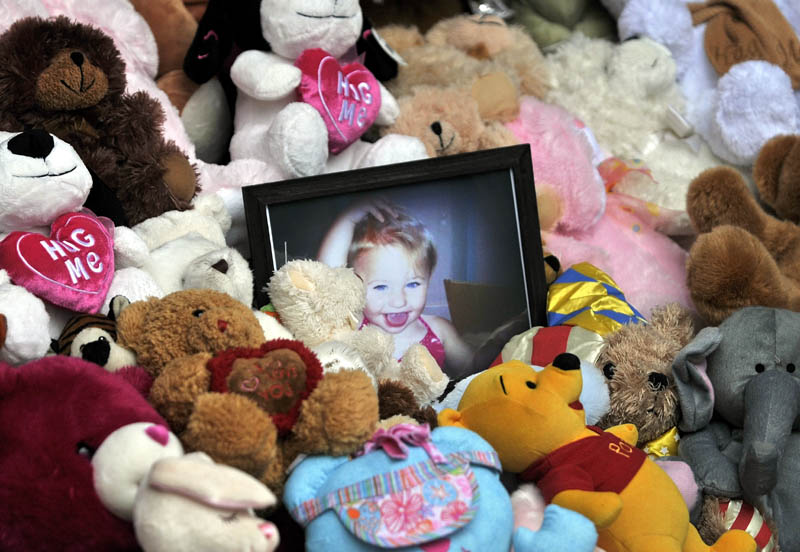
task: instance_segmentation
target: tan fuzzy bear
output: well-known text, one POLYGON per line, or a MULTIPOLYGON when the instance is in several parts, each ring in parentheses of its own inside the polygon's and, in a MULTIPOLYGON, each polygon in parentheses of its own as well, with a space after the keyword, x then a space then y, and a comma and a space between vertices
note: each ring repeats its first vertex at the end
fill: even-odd
POLYGON ((411 93, 413 87, 424 84, 439 86, 467 86, 476 78, 495 72, 505 73, 512 81, 520 94, 542 98, 548 90, 550 78, 542 53, 530 37, 521 27, 507 25, 500 17, 463 14, 438 21, 423 37, 415 28, 392 25, 379 29, 380 34, 403 57, 408 65, 400 66, 397 77, 386 84, 397 98, 411 93))
POLYGON ((400 114, 394 125, 382 129, 386 133, 394 133, 413 136, 419 138, 425 146, 429 156, 436 157, 512 145, 519 143, 512 133, 500 123, 495 121, 486 123, 482 117, 478 102, 468 89, 454 87, 446 88, 431 86, 421 86, 414 89, 412 94, 399 98, 400 114))
POLYGON ((421 344, 411 345, 399 363, 393 356, 394 341, 391 335, 374 326, 366 326, 360 329, 365 303, 364 284, 351 268, 332 268, 321 262, 310 260, 294 260, 284 265, 273 274, 267 287, 270 299, 280 317, 282 323, 294 336, 320 355, 324 365, 330 362, 330 356, 320 352, 340 351, 342 357, 349 357, 357 367, 365 368, 375 380, 394 379, 402 381, 410 388, 421 405, 426 405, 441 394, 447 385, 448 379, 428 350, 421 344), (355 360, 346 351, 355 353, 355 360))

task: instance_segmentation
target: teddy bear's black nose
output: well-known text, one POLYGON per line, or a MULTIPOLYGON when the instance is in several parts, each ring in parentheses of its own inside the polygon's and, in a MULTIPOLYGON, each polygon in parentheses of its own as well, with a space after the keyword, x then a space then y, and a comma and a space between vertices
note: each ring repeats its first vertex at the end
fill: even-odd
POLYGON ((441 135, 442 131, 442 127, 439 121, 436 121, 430 125, 431 130, 437 135, 441 135))
POLYGON ((649 384, 653 387, 655 391, 660 391, 664 390, 668 387, 669 381, 666 375, 656 372, 650 372, 648 378, 649 384))
POLYGON ((84 61, 84 57, 82 53, 75 51, 70 54, 70 57, 74 64, 80 67, 83 63, 84 61))
POLYGON ((580 369, 580 362, 577 356, 573 354, 569 353, 562 353, 556 356, 552 363, 554 367, 558 368, 562 370, 576 370, 580 369))
POLYGON ((24 131, 8 141, 8 148, 11 153, 18 155, 35 158, 46 158, 48 154, 52 151, 54 144, 52 136, 46 131, 39 129, 32 129, 24 131))
POLYGON ((92 362, 101 366, 105 366, 110 356, 110 343, 104 339, 98 339, 97 341, 86 343, 81 349, 81 355, 83 359, 92 362))

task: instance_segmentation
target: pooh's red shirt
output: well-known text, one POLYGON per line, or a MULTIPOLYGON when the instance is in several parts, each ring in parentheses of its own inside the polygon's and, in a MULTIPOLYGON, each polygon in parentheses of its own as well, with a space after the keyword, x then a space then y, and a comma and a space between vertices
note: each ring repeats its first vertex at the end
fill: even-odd
POLYGON ((594 426, 586 426, 599 435, 581 439, 557 449, 533 464, 520 474, 523 479, 537 484, 546 502, 551 502, 554 496, 565 490, 575 490, 621 492, 636 474, 647 457, 643 451, 625 442, 614 435, 594 426))

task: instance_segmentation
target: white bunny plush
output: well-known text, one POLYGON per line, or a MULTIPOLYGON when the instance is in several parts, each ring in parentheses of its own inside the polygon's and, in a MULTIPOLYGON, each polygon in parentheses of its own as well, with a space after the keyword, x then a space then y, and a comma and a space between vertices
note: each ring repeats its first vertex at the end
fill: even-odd
POLYGON ((215 464, 205 453, 197 452, 180 457, 164 458, 154 463, 147 477, 141 484, 137 493, 133 510, 133 521, 137 540, 145 552, 219 552, 248 550, 254 552, 272 552, 280 542, 276 525, 254 516, 253 509, 262 509, 276 504, 276 498, 270 490, 255 478, 237 469, 221 464, 215 464))
POLYGON ((372 124, 391 125, 400 113, 394 98, 363 65, 355 62, 354 46, 362 30, 362 13, 357 0, 261 0, 260 11, 262 33, 273 51, 249 50, 241 53, 231 67, 231 77, 238 89, 233 138, 230 147, 231 159, 258 159, 276 167, 287 178, 400 162, 428 157, 423 144, 416 138, 390 134, 371 144, 358 139, 372 124))

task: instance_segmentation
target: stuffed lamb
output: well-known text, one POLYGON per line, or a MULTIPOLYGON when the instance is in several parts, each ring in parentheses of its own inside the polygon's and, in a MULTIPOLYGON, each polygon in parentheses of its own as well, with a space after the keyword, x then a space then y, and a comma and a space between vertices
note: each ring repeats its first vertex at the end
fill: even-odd
MULTIPOLYGON (((666 46, 672 53, 678 68, 678 80, 687 99, 687 117, 696 132, 704 138, 716 155, 735 165, 750 166, 765 142, 775 135, 800 133, 800 90, 793 89, 792 80, 781 66, 765 61, 742 61, 734 64, 720 77, 706 53, 706 31, 712 25, 719 25, 725 21, 705 20, 694 27, 687 0, 603 0, 611 12, 619 16, 618 27, 620 38, 624 40, 633 36, 647 36, 666 46)), ((715 17, 729 18, 739 26, 758 28, 759 23, 747 19, 753 15, 762 17, 768 24, 760 39, 770 47, 776 43, 784 64, 797 64, 797 56, 800 51, 800 5, 794 0, 774 0, 743 16, 724 3, 706 2, 720 12, 715 17), (764 14, 766 7, 773 17, 768 19, 764 14), (777 28, 784 29, 779 36, 777 28)), ((737 60, 737 48, 732 37, 730 44, 724 42, 716 49, 728 62, 737 60)), ((749 39, 740 41, 744 46, 751 47, 749 39)), ((745 6, 748 2, 732 3, 745 6)))
POLYGON ((371 144, 358 139, 372 124, 387 125, 393 123, 399 113, 398 105, 391 95, 365 67, 354 62, 354 46, 362 30, 362 13, 357 0, 262 0, 260 14, 263 35, 273 51, 248 50, 238 55, 231 68, 231 77, 239 92, 235 113, 234 132, 230 147, 231 159, 259 159, 276 168, 288 178, 418 159, 427 157, 424 146, 415 138, 390 134, 371 144))
POLYGON ((81 311, 106 310, 113 294, 122 294, 134 300, 160 294, 157 285, 147 274, 136 268, 115 269, 114 259, 136 249, 136 239, 130 229, 123 227, 109 228, 101 220, 80 210, 92 187, 92 176, 70 144, 41 130, 28 130, 20 133, 0 132, 0 265, 0 303, 8 320, 8 333, 5 346, 0 352, 0 360, 16 365, 44 356, 50 344, 50 338, 58 336, 71 311, 52 300, 44 301, 39 296, 66 298, 68 303, 82 305, 81 311), (51 257, 51 262, 30 265, 32 256, 43 251, 51 257), (68 285, 77 281, 86 285, 77 291, 68 285), (25 288, 17 276, 25 272, 25 288), (101 240, 105 240, 106 248, 101 251, 101 240), (41 238, 52 233, 49 240, 41 238))

